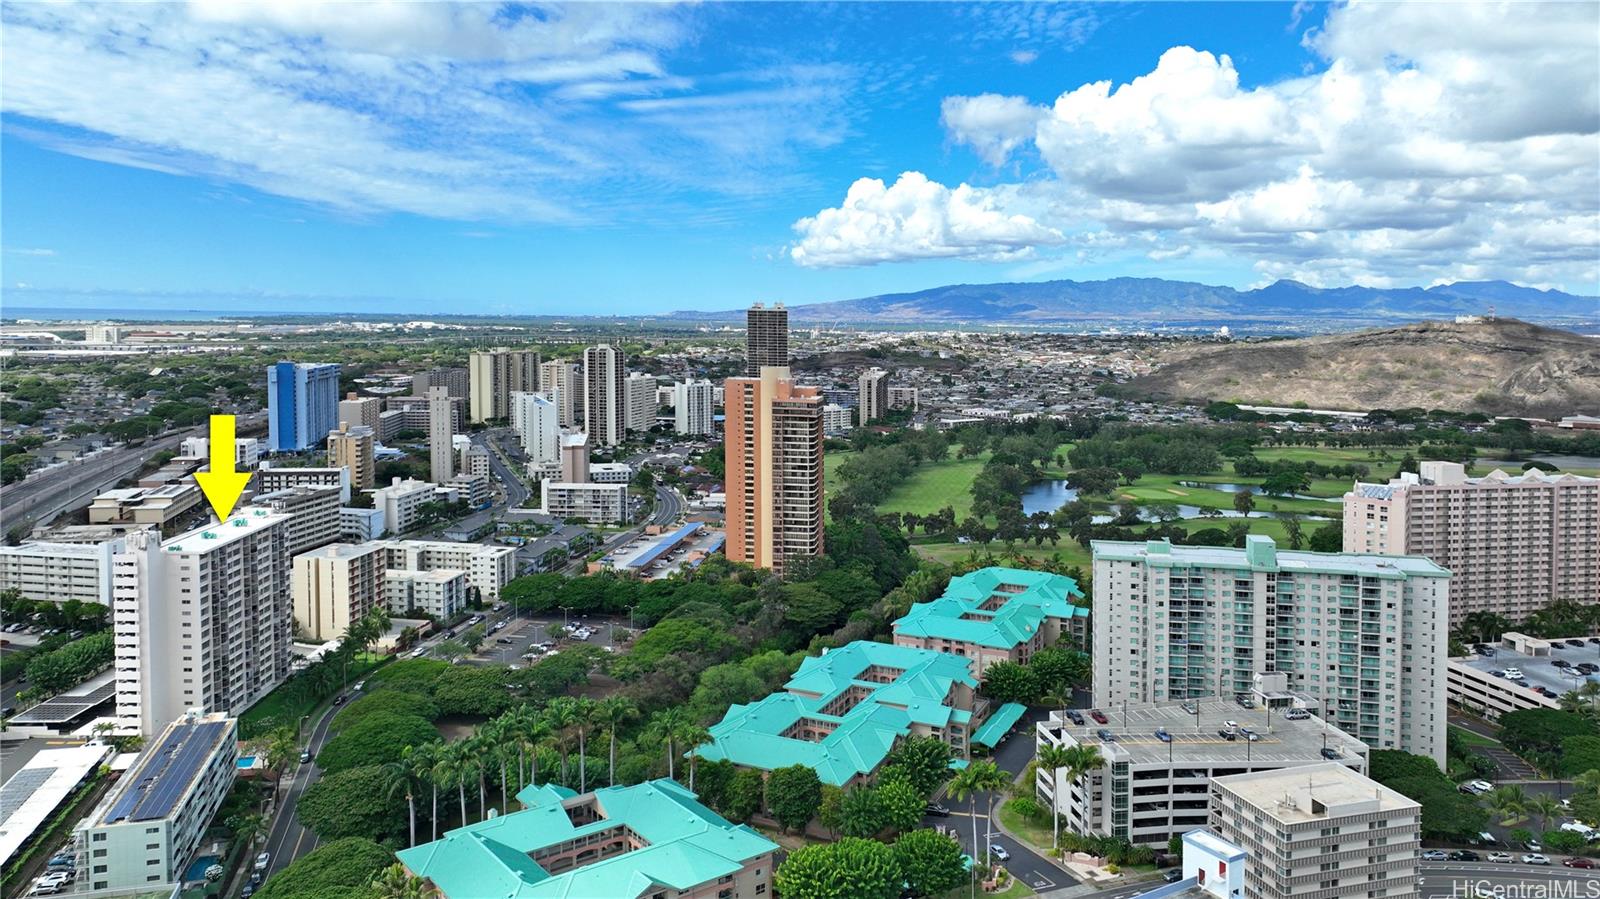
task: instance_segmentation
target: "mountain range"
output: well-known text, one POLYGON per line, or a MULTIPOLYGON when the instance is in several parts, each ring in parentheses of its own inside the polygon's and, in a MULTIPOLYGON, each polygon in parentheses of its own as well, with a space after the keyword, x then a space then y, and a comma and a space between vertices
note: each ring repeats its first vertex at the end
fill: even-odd
MULTIPOLYGON (((1060 280, 1039 282, 949 285, 912 292, 791 306, 790 321, 818 324, 857 321, 1035 326, 1114 321, 1178 324, 1238 321, 1341 321, 1356 325, 1487 313, 1554 324, 1592 323, 1600 319, 1600 298, 1525 287, 1503 281, 1459 282, 1426 288, 1316 287, 1285 279, 1261 288, 1247 290, 1155 278, 1116 278, 1099 281, 1060 280)), ((676 317, 718 320, 742 317, 742 310, 723 312, 679 312, 676 317)))

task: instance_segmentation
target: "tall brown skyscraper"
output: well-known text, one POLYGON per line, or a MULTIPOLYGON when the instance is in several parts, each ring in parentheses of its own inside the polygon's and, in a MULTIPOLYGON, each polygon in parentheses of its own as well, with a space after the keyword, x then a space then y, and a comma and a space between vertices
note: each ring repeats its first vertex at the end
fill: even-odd
POLYGON ((780 302, 769 308, 755 302, 747 311, 747 336, 746 340, 747 358, 747 377, 758 378, 762 368, 771 366, 784 367, 789 366, 788 325, 788 311, 780 302))
POLYGON ((725 436, 726 556, 782 574, 786 559, 823 554, 823 401, 818 388, 796 386, 786 366, 766 366, 757 378, 730 378, 725 381, 725 436))

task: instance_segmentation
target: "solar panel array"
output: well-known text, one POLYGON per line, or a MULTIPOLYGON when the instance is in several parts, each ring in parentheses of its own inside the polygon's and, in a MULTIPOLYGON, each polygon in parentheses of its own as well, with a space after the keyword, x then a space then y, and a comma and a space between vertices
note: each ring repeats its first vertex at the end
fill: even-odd
POLYGON ((86 694, 78 696, 57 696, 18 714, 11 719, 13 724, 61 724, 72 720, 101 704, 109 701, 115 696, 116 686, 115 682, 109 682, 86 694))
POLYGON ((54 767, 35 767, 21 769, 0 788, 0 822, 6 821, 32 797, 34 793, 50 779, 58 769, 54 767))
POLYGON ((176 726, 167 732, 161 744, 148 754, 128 777, 135 778, 123 791, 105 819, 107 824, 126 820, 139 821, 159 819, 167 816, 195 779, 202 765, 229 728, 225 722, 206 722, 176 726))

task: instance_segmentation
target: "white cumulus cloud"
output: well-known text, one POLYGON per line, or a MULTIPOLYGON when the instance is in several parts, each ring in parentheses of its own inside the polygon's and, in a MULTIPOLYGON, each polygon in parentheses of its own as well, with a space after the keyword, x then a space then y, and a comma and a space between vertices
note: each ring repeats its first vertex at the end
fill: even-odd
POLYGON ((791 258, 800 265, 811 267, 851 266, 920 258, 953 257, 1008 260, 1026 257, 1038 246, 1061 243, 1063 235, 1025 215, 1002 211, 1003 200, 991 191, 962 184, 953 189, 929 180, 921 172, 903 172, 892 186, 878 179, 862 178, 851 185, 842 204, 798 221, 794 227, 800 238, 790 247, 791 258))

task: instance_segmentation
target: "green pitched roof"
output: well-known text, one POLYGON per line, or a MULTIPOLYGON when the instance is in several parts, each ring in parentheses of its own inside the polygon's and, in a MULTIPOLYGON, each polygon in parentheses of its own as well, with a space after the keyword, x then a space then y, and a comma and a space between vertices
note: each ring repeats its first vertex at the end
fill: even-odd
POLYGON ((1072 602, 1084 595, 1072 578, 1047 572, 999 567, 989 567, 952 579, 941 597, 931 602, 917 604, 904 616, 893 623, 896 633, 918 637, 946 639, 1008 650, 1032 638, 1043 621, 1050 617, 1067 619, 1086 616, 1089 610, 1072 602), (992 611, 981 608, 997 597, 1004 603, 992 611))
POLYGON ((1026 706, 1016 703, 1006 703, 996 710, 974 735, 973 743, 993 747, 999 743, 1006 733, 1022 716, 1026 710, 1026 706))
POLYGON ((943 728, 952 720, 966 724, 971 712, 946 705, 945 700, 956 683, 975 689, 977 685, 964 658, 941 652, 859 640, 818 657, 808 657, 786 685, 788 692, 772 694, 752 704, 732 706, 721 721, 709 729, 713 741, 694 750, 702 758, 731 761, 741 766, 771 770, 797 764, 811 766, 825 784, 843 785, 855 776, 875 771, 899 737, 909 734, 913 723, 943 728), (781 735, 800 719, 812 719, 834 726, 827 738, 814 742, 781 735), (852 687, 872 691, 841 716, 824 714, 819 711, 852 687), (888 685, 861 679, 872 667, 895 669, 902 673, 888 685))
POLYGON ((569 789, 548 785, 527 787, 517 795, 525 809, 453 830, 440 839, 396 853, 412 873, 432 881, 448 899, 583 899, 596 896, 630 899, 664 887, 680 890, 736 872, 751 859, 773 851, 779 847, 747 827, 732 825, 698 802, 693 794, 673 780, 662 779, 633 786, 595 790, 593 802, 602 819, 578 826, 568 814, 563 803, 577 796, 569 789), (552 875, 530 857, 538 849, 624 825, 643 839, 645 847, 552 875))

